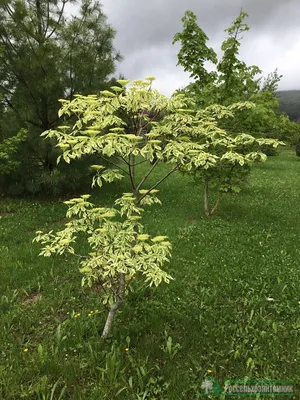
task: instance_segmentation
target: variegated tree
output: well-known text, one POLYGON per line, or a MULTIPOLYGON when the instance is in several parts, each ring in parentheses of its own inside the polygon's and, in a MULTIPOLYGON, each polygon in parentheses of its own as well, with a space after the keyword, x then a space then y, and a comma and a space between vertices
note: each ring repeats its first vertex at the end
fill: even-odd
MULTIPOLYGON (((112 168, 108 169, 101 165, 91 165, 95 172, 92 186, 101 186, 103 182, 112 182, 126 177, 131 186, 131 190, 116 201, 114 206, 109 208, 96 206, 89 201, 89 194, 66 202, 69 207, 67 215, 70 219, 62 231, 46 233, 38 232, 35 240, 43 245, 42 255, 46 256, 68 253, 77 255, 76 239, 78 235, 86 237, 89 249, 86 255, 80 255, 81 271, 83 275, 83 283, 91 286, 94 282, 103 286, 103 302, 110 307, 102 336, 105 337, 109 334, 115 314, 124 300, 128 285, 136 274, 144 277, 150 286, 169 281, 171 277, 162 269, 163 264, 169 260, 171 246, 166 237, 162 236, 150 237, 144 230, 141 219, 144 206, 160 202, 157 197, 157 186, 176 171, 192 171, 196 169, 206 169, 221 162, 219 155, 212 151, 212 145, 226 145, 226 132, 218 127, 218 113, 231 114, 230 110, 225 107, 221 109, 208 108, 204 113, 188 109, 187 105, 189 101, 184 94, 176 94, 169 99, 151 87, 154 78, 147 78, 128 85, 130 81, 118 80, 119 86, 114 86, 108 91, 102 91, 99 96, 94 95, 86 96, 79 95, 72 101, 61 100, 60 117, 66 116, 66 121, 73 122, 44 133, 44 137, 56 140, 62 152, 61 157, 67 162, 90 154, 98 155, 110 163, 112 168), (148 178, 160 162, 168 163, 170 170, 155 183, 147 186, 148 178), (141 178, 137 171, 142 163, 148 163, 148 169, 141 178)), ((231 148, 222 155, 222 162, 235 156, 231 148)))

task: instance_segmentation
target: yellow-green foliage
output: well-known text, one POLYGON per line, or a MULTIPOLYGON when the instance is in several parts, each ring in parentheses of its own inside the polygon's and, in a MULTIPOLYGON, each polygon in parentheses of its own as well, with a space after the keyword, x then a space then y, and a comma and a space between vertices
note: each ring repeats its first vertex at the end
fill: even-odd
MULTIPOLYGON (((261 152, 251 150, 255 144, 265 143, 266 140, 258 139, 246 134, 231 136, 220 126, 220 121, 233 118, 235 112, 256 107, 250 102, 233 104, 229 106, 213 105, 197 112, 186 107, 192 101, 183 94, 174 94, 170 99, 152 88, 153 76, 144 80, 136 80, 128 87, 129 80, 118 80, 119 86, 113 86, 110 91, 106 90, 97 95, 82 96, 78 94, 73 101, 61 100, 62 106, 58 115, 77 117, 73 125, 63 125, 54 130, 46 131, 43 135, 48 138, 55 138, 62 151, 62 156, 66 163, 88 154, 96 154, 107 157, 119 157, 119 161, 113 169, 106 169, 101 165, 91 165, 96 173, 93 180, 93 185, 101 186, 103 182, 111 182, 118 179, 123 179, 126 174, 130 175, 134 193, 125 194, 116 203, 121 209, 96 208, 83 197, 66 202, 70 207, 66 217, 77 217, 69 222, 64 230, 56 234, 38 235, 36 240, 45 245, 41 255, 49 256, 53 253, 75 252, 73 245, 79 230, 87 234, 92 253, 81 262, 85 280, 89 285, 100 279, 109 281, 122 272, 131 278, 138 270, 142 270, 150 284, 157 284, 168 278, 159 268, 153 276, 153 270, 161 265, 166 254, 162 249, 170 249, 163 241, 159 248, 144 241, 139 242, 137 235, 142 233, 142 226, 140 222, 142 207, 158 201, 153 187, 149 190, 141 189, 149 174, 147 174, 138 185, 132 170, 136 165, 132 160, 132 155, 152 162, 162 160, 172 165, 171 174, 176 170, 188 172, 200 169, 221 168, 230 165, 251 165, 254 161, 266 159, 261 152), (123 223, 111 220, 118 214, 126 218, 123 223), (154 118, 160 113, 164 113, 161 118, 154 118)), ((276 145, 276 141, 268 140, 271 144, 276 145)))
MULTIPOLYGON (((131 155, 140 156, 151 161, 156 157, 187 171, 200 167, 206 169, 225 159, 234 163, 238 160, 241 165, 262 158, 262 155, 251 151, 245 152, 245 145, 258 141, 249 135, 237 135, 231 138, 225 131, 219 127, 219 121, 234 117, 236 111, 250 109, 256 106, 252 103, 248 102, 233 104, 229 107, 214 105, 198 111, 188 109, 187 105, 192 101, 183 94, 174 94, 170 100, 152 88, 152 77, 142 81, 134 81, 130 88, 126 89, 127 81, 119 81, 125 87, 112 87, 111 91, 102 91, 100 96, 93 95, 87 96, 77 95, 74 101, 61 100, 62 106, 59 115, 76 116, 76 121, 72 126, 64 125, 55 130, 46 131, 43 135, 48 138, 55 138, 63 152, 62 156, 67 163, 86 154, 100 154, 107 157, 119 156, 123 159, 131 155), (131 118, 131 127, 135 128, 134 132, 128 133, 128 122, 119 116, 124 113, 131 118), (148 116, 149 112, 155 113, 164 112, 164 117, 157 121, 148 116), (221 156, 215 154, 214 148, 218 145, 223 145, 221 156), (151 128, 147 133, 143 132, 146 126, 151 128), (239 151, 243 145, 243 152, 239 151)), ((93 166, 97 173, 97 179, 93 182, 102 185, 102 180, 110 182, 123 177, 117 170, 103 171, 101 166, 93 166)), ((271 144, 277 145, 276 141, 269 141, 271 144)), ((258 139, 262 143, 264 139, 258 139)))
MULTIPOLYGON (((187 107, 187 98, 180 94, 175 95, 170 99, 162 95, 152 87, 153 78, 149 78, 143 81, 134 81, 128 90, 125 86, 129 81, 117 81, 125 87, 112 87, 110 91, 102 91, 100 96, 93 95, 87 96, 78 95, 73 101, 61 100, 62 106, 59 115, 76 116, 76 123, 71 126, 63 125, 54 130, 46 131, 43 135, 48 138, 55 138, 63 152, 62 157, 67 162, 87 154, 100 154, 107 157, 120 156, 124 159, 131 155, 140 156, 151 161, 156 157, 189 169, 201 166, 206 168, 216 162, 215 158, 206 152, 205 144, 190 140, 186 142, 182 140, 185 136, 191 137, 196 132, 203 137, 209 134, 205 121, 198 119, 195 112, 190 113, 187 107), (162 112, 166 115, 162 120, 156 121, 149 116, 149 112, 156 114, 162 112), (130 125, 119 116, 123 113, 130 118, 130 125), (145 133, 145 127, 151 127, 150 132, 145 133), (127 132, 129 126, 136 131, 127 132), (139 123, 141 128, 136 129, 139 123)), ((94 166, 103 180, 111 181, 114 172, 110 171, 109 175, 101 173, 101 167, 94 166)), ((212 130, 216 129, 216 121, 210 121, 212 130)))
MULTIPOLYGON (((96 282, 101 282, 106 294, 103 298, 103 302, 113 304, 117 299, 117 294, 113 289, 117 285, 120 273, 125 274, 128 282, 138 273, 142 274, 149 286, 158 285, 163 281, 168 282, 172 278, 160 267, 168 261, 170 256, 171 245, 165 236, 150 237, 144 230, 141 220, 142 208, 136 206, 134 196, 130 193, 126 193, 115 202, 115 207, 110 208, 104 207, 97 207, 88 200, 90 196, 86 195, 65 202, 68 206, 67 216, 70 220, 66 224, 64 229, 55 233, 51 231, 45 234, 39 230, 34 240, 44 245, 40 255, 48 257, 55 253, 61 255, 65 253, 76 255, 76 241, 79 235, 83 234, 88 243, 89 251, 87 255, 80 258, 80 271, 83 275, 82 283, 91 286, 96 282)), ((155 193, 151 192, 144 203, 151 204, 160 203, 155 193)))
POLYGON ((183 94, 175 94, 169 99, 152 88, 153 77, 143 80, 135 81, 127 88, 129 81, 119 80, 119 87, 115 86, 96 95, 83 96, 78 94, 73 101, 61 100, 62 106, 58 115, 73 121, 71 125, 66 124, 45 132, 44 137, 57 140, 57 145, 63 151, 61 156, 67 163, 87 155, 100 155, 114 166, 110 170, 101 165, 91 165, 95 173, 92 185, 100 186, 105 182, 111 182, 128 176, 132 189, 132 193, 124 193, 122 197, 116 201, 113 208, 96 207, 88 201, 88 194, 66 202, 70 206, 66 216, 71 219, 66 225, 65 229, 57 233, 44 234, 39 232, 35 240, 44 245, 41 255, 47 256, 66 253, 76 254, 75 242, 78 234, 84 234, 90 247, 88 255, 77 254, 80 258, 83 282, 91 286, 95 282, 100 283, 105 289, 104 303, 109 302, 111 307, 103 333, 103 338, 108 334, 114 314, 123 301, 128 282, 138 273, 144 276, 148 285, 159 285, 162 281, 169 282, 170 277, 161 267, 169 259, 171 246, 165 237, 152 238, 144 232, 141 217, 144 206, 159 202, 155 188, 165 179, 177 170, 187 172, 221 166, 238 164, 242 166, 264 157, 260 152, 239 150, 250 145, 256 140, 249 135, 238 135, 232 138, 220 125, 220 119, 227 119, 233 117, 235 110, 245 109, 253 107, 253 103, 239 103, 229 106, 211 106, 204 110, 199 111, 188 108, 192 101, 183 94), (149 189, 142 187, 160 160, 170 165, 170 171, 149 189), (145 160, 151 163, 148 171, 138 182, 136 171, 139 164, 145 160))

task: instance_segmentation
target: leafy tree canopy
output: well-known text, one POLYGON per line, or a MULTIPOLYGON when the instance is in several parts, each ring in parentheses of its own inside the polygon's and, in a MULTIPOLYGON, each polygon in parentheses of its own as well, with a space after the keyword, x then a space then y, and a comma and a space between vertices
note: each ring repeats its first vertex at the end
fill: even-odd
MULTIPOLYGON (((156 285, 164 281, 169 282, 170 276, 161 268, 170 256, 170 244, 164 236, 150 237, 143 229, 141 219, 144 206, 159 203, 155 190, 164 180, 177 171, 191 172, 197 169, 207 171, 214 166, 249 165, 265 157, 257 148, 261 142, 249 135, 239 135, 231 138, 225 130, 219 127, 219 121, 232 118, 235 112, 253 107, 252 103, 237 103, 228 107, 217 105, 208 107, 204 110, 189 109, 187 105, 193 101, 183 94, 175 94, 169 99, 152 88, 153 76, 144 80, 135 81, 129 86, 129 80, 118 80, 118 86, 112 86, 110 90, 104 90, 98 95, 76 95, 73 100, 61 100, 62 106, 58 114, 66 119, 66 123, 43 133, 47 139, 57 140, 57 146, 63 151, 60 160, 70 163, 87 155, 97 155, 108 159, 114 168, 106 169, 102 164, 95 164, 91 166, 95 173, 92 185, 100 186, 105 182, 112 182, 126 177, 131 187, 130 191, 117 200, 113 208, 98 207, 88 201, 89 194, 66 202, 69 207, 67 217, 71 219, 61 231, 48 233, 38 232, 36 240, 44 246, 41 255, 47 256, 66 253, 76 254, 76 239, 79 233, 84 233, 91 251, 86 255, 80 255, 83 283, 91 284, 100 282, 105 290, 104 303, 109 303, 109 311, 102 336, 108 336, 115 313, 124 300, 130 282, 136 273, 143 276, 149 285, 156 285), (148 182, 149 177, 160 162, 168 163, 169 171, 150 186, 148 182), (142 174, 138 167, 143 163, 149 167, 142 174)), ((277 145, 275 141, 270 140, 271 144, 277 145)))
MULTIPOLYGON (((248 66, 238 57, 243 34, 249 30, 249 26, 244 22, 248 15, 243 10, 226 31, 227 35, 221 46, 222 53, 221 60, 217 60, 216 52, 207 45, 208 38, 197 24, 195 14, 188 10, 182 19, 183 27, 182 32, 175 34, 173 43, 181 41, 181 48, 178 54, 178 64, 182 66, 184 70, 190 72, 190 76, 194 81, 181 91, 192 98, 197 108, 204 111, 212 107, 217 109, 217 105, 231 107, 232 114, 231 118, 222 118, 219 107, 218 126, 226 131, 228 143, 224 146, 216 146, 212 143, 211 151, 219 157, 219 162, 204 171, 200 169, 200 177, 204 182, 204 193, 205 213, 209 215, 208 198, 208 189, 209 183, 217 186, 219 194, 225 191, 238 191, 240 183, 243 182, 250 170, 250 164, 245 161, 249 159, 248 155, 273 147, 274 142, 264 141, 264 138, 290 139, 294 134, 294 128, 285 116, 277 116, 276 111, 278 104, 275 94, 280 77, 276 71, 268 76, 263 83, 260 75, 262 71, 255 65, 248 66), (227 163, 227 152, 231 145, 230 141, 238 141, 243 137, 249 137, 244 144, 236 148, 236 162, 227 163), (209 72, 206 67, 206 61, 215 64, 215 71, 209 72), (236 102, 246 104, 248 101, 249 107, 235 107, 236 102)), ((256 161, 264 159, 263 157, 257 157, 256 161)))

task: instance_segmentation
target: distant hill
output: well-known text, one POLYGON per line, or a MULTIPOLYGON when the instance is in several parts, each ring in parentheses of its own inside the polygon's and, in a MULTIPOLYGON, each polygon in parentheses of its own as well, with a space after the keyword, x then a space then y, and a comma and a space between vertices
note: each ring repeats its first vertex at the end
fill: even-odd
POLYGON ((285 112, 289 117, 291 121, 296 121, 300 122, 300 90, 290 90, 286 91, 278 91, 276 94, 280 104, 279 111, 281 112, 285 112))

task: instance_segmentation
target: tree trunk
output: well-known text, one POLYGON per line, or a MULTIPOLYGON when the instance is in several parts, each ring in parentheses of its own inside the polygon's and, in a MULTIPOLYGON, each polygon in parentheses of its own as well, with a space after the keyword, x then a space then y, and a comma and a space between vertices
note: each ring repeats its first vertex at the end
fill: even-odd
MULTIPOLYGON (((115 315, 117 311, 122 305, 124 301, 126 285, 125 274, 121 273, 119 276, 119 284, 117 297, 117 301, 112 305, 111 305, 102 334, 102 339, 106 339, 110 332, 115 315)), ((135 197, 135 205, 138 205, 139 197, 139 192, 134 186, 132 190, 135 197)), ((133 179, 135 176, 135 170, 134 161, 133 162, 133 167, 130 167, 133 179)), ((136 241, 136 237, 131 244, 131 248, 135 247, 136 241)), ((136 236, 138 234, 137 226, 135 229, 136 236)), ((134 251, 131 250, 132 256, 134 251)), ((132 160, 131 156, 129 160, 132 160)), ((134 160, 134 156, 133 159, 134 160)))
POLYGON ((125 274, 121 273, 119 277, 119 286, 117 296, 117 300, 114 304, 110 306, 110 308, 106 321, 102 334, 102 339, 106 339, 109 334, 111 330, 113 321, 115 317, 115 315, 117 311, 123 303, 124 302, 125 288, 125 274))
MULTIPOLYGON (((102 339, 106 339, 110 332, 115 315, 117 311, 123 303, 125 294, 126 285, 125 274, 120 272, 119 279, 119 284, 117 297, 117 301, 112 305, 111 305, 102 334, 102 339)), ((135 197, 135 205, 138 206, 139 202, 139 191, 135 183, 136 176, 135 155, 131 153, 128 158, 129 164, 129 173, 132 186, 132 192, 135 197)), ((136 236, 131 244, 131 248, 135 247, 136 241, 136 236)), ((135 234, 137 235, 139 230, 135 226, 135 234)), ((133 256, 133 252, 131 249, 131 253, 133 256)))
POLYGON ((209 181, 207 177, 205 177, 204 180, 204 210, 205 216, 209 216, 210 215, 209 206, 209 196, 208 198, 209 192, 209 181))

